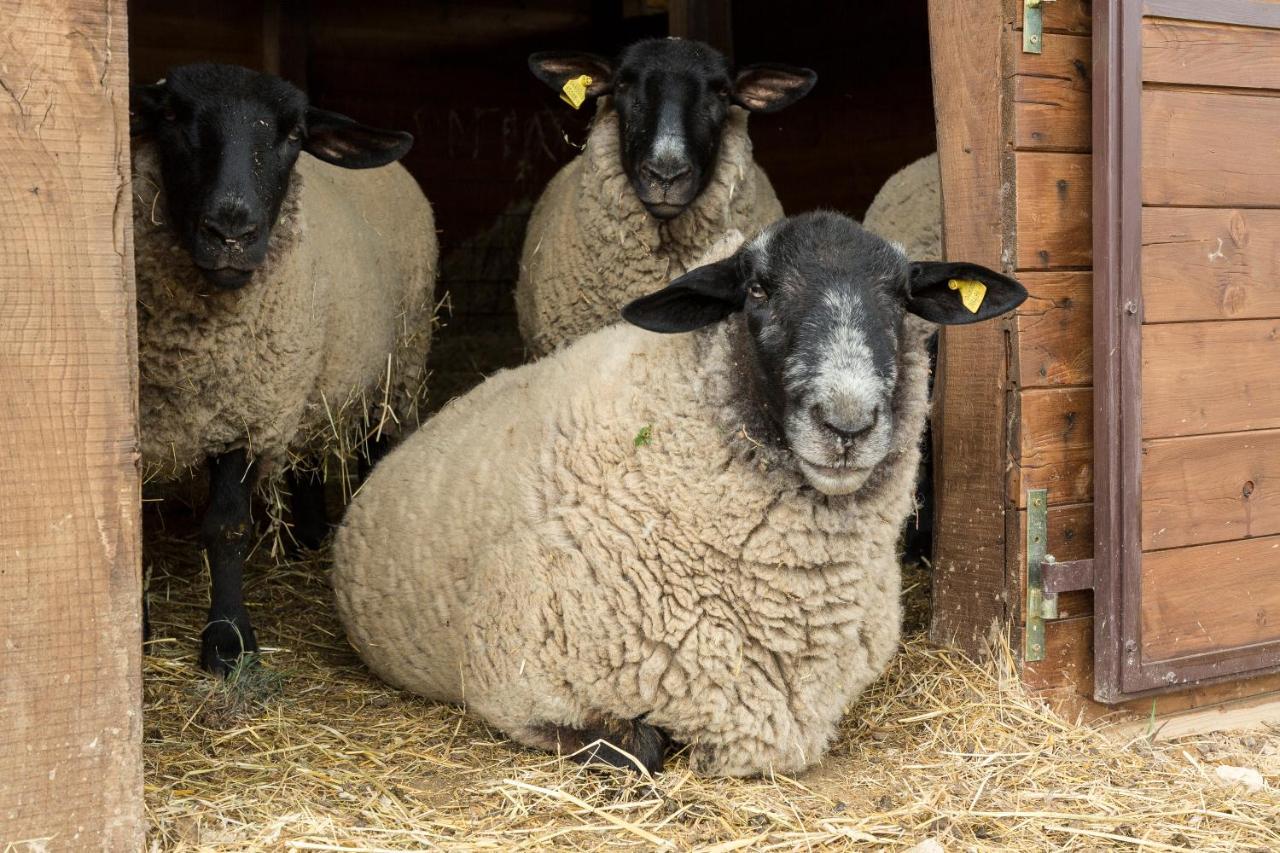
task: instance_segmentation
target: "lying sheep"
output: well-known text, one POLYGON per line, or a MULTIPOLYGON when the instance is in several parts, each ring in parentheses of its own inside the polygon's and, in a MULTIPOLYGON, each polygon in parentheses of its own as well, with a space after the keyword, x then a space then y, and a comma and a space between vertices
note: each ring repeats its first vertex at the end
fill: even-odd
MULTIPOLYGON (((867 211, 862 225, 870 231, 903 247, 908 256, 922 260, 942 260, 942 205, 939 161, 936 152, 911 163, 885 181, 867 211)), ((927 427, 922 447, 922 460, 916 494, 917 511, 907 525, 904 538, 904 562, 914 565, 933 558, 934 501, 932 451, 932 429, 927 427)), ((937 340, 932 336, 928 347, 931 360, 936 362, 937 340)))
MULTIPOLYGON (((212 579, 212 605, 202 637, 201 664, 223 673, 242 652, 258 648, 242 596, 241 574, 251 535, 250 498, 255 481, 290 471, 316 471, 327 453, 415 422, 425 379, 425 359, 431 331, 437 245, 431 208, 406 170, 394 164, 413 144, 409 134, 367 128, 346 117, 309 106, 303 92, 275 77, 225 65, 190 65, 172 70, 165 81, 131 91, 135 201, 134 210, 140 375, 140 424, 142 459, 148 478, 173 479, 208 465, 211 503, 202 523, 212 579)), ((323 493, 310 475, 294 478, 295 506, 308 545, 324 535, 323 493)))
POLYGON ((521 332, 531 353, 542 356, 560 344, 616 321, 620 306, 683 273, 718 238, 732 228, 751 234, 784 215, 767 176, 753 160, 747 130, 747 111, 774 113, 808 94, 817 78, 813 71, 776 65, 748 66, 732 75, 726 58, 703 43, 679 39, 650 39, 629 46, 615 62, 589 54, 558 52, 533 54, 529 64, 535 75, 557 91, 586 74, 591 80, 584 97, 600 100, 585 150, 552 180, 533 211, 524 244, 516 295, 521 332))
POLYGON ((651 771, 660 768, 667 738, 689 745, 691 766, 700 773, 736 775, 797 771, 821 759, 843 711, 894 654, 901 628, 896 540, 909 510, 926 407, 928 323, 969 323, 1013 310, 1027 295, 1016 281, 973 264, 915 263, 844 216, 820 212, 782 220, 726 259, 696 269, 623 310, 631 324, 604 329, 539 362, 497 375, 443 410, 374 469, 336 536, 333 582, 349 639, 367 664, 389 683, 443 702, 461 702, 521 743, 611 763, 624 763, 624 750, 651 771), (960 299, 974 297, 979 281, 987 288, 975 314, 960 299))

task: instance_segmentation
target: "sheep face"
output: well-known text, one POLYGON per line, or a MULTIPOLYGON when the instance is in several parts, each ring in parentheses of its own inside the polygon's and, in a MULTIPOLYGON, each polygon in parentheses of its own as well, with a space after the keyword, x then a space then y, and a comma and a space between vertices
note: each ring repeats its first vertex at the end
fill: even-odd
POLYGON ((201 274, 219 290, 235 290, 247 284, 266 259, 272 231, 288 189, 294 165, 301 151, 346 168, 365 168, 387 164, 404 155, 412 143, 410 134, 367 128, 344 116, 313 108, 300 90, 279 78, 231 65, 199 64, 173 68, 162 82, 131 88, 131 133, 150 137, 157 148, 169 223, 201 274))
POLYGON ((704 191, 714 172, 725 122, 731 103, 758 112, 774 112, 802 98, 813 86, 817 76, 811 70, 777 65, 748 66, 733 74, 726 58, 708 45, 688 39, 645 39, 626 48, 614 62, 592 54, 561 52, 537 53, 529 58, 533 73, 559 92, 567 82, 586 74, 592 79, 586 93, 588 99, 610 93, 619 118, 621 164, 639 200, 653 217, 664 221, 678 216, 704 191))
POLYGON ((667 333, 689 331, 732 317, 744 357, 740 359, 753 415, 768 428, 775 443, 785 446, 801 474, 816 490, 833 496, 855 492, 887 454, 894 426, 893 409, 905 315, 910 313, 939 324, 966 324, 1010 312, 1027 297, 1019 282, 975 264, 909 261, 897 248, 837 213, 813 213, 784 219, 767 229, 728 259, 689 272, 662 290, 636 300, 622 310, 625 319, 644 328, 667 333))

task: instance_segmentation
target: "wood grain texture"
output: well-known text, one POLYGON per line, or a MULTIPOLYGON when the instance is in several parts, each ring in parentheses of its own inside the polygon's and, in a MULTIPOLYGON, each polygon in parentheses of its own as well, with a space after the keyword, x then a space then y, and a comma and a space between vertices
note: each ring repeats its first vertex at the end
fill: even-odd
POLYGON ((1060 34, 1045 34, 1042 54, 1022 53, 1021 34, 1014 32, 1008 36, 1017 52, 1017 75, 1014 81, 1014 143, 1021 150, 1089 151, 1091 144, 1090 101, 1091 43, 1089 37, 1060 34))
POLYGON ((1049 505, 1091 502, 1093 493, 1093 392, 1088 388, 1032 390, 1022 393, 1018 438, 1018 461, 1015 468, 1010 497, 1020 508, 1025 507, 1027 490, 1041 488, 1048 489, 1049 505))
POLYGON ((1147 325, 1142 330, 1142 438, 1154 438, 1275 428, 1280 427, 1280 383, 1275 382, 1275 370, 1280 361, 1280 320, 1244 320, 1147 325))
POLYGON ((1280 30, 1260 29, 1161 19, 1146 19, 1143 24, 1142 41, 1143 78, 1147 81, 1179 84, 1270 89, 1280 88, 1280 30))
POLYGON ((1204 208, 1151 208, 1144 209, 1143 225, 1142 276, 1144 321, 1151 322, 1278 317, 1280 313, 1280 211, 1260 209, 1204 208))
POLYGON ((1141 587, 1142 654, 1145 660, 1163 660, 1188 655, 1280 640, 1280 584, 1274 583, 1276 567, 1280 560, 1280 537, 1270 537, 1143 553, 1141 587))
POLYGON ((1091 159, 1087 154, 1020 152, 1016 155, 1017 229, 1017 265, 1020 270, 1034 270, 1070 267, 1088 267, 1092 264, 1091 159))
MULTIPOLYGON (((1048 530, 1048 552, 1060 561, 1085 559, 1093 556, 1093 503, 1050 506, 1046 515, 1048 530)), ((1016 536, 1010 537, 1010 565, 1017 568, 1017 587, 1014 593, 1020 602, 1025 598, 1026 580, 1027 509, 1017 511, 1018 527, 1016 536)), ((1059 594, 1059 618, 1066 619, 1092 614, 1092 591, 1083 590, 1059 594)), ((1025 613, 1021 613, 1021 622, 1025 625, 1025 613)))
MULTIPOLYGON (((1043 5, 1042 26, 1046 33, 1064 33, 1086 34, 1090 32, 1092 19, 1091 0, 1058 0, 1043 5)), ((1019 31, 1022 29, 1023 13, 1023 2, 1017 2, 1009 6, 1014 10, 1014 15, 1010 17, 1010 27, 1019 31)), ((1019 49, 1021 49, 1021 39, 1019 39, 1019 49)))
POLYGON ((1092 381, 1092 274, 1087 272, 1018 273, 1018 278, 1028 289, 1030 297, 1018 310, 1014 371, 1022 388, 1089 385, 1092 381))
POLYGON ((1142 201, 1146 205, 1280 207, 1280 161, 1272 135, 1259 129, 1280 127, 1280 98, 1232 93, 1147 88, 1142 95, 1142 201))
MULTIPOLYGON (((964 326, 947 327, 942 335, 935 399, 939 414, 934 423, 935 478, 946 487, 938 488, 936 501, 934 603, 931 636, 938 643, 953 643, 971 653, 979 653, 992 630, 1006 620, 1005 507, 1004 479, 1008 452, 1005 416, 1007 371, 1006 320, 964 326)), ((938 146, 944 201, 945 243, 948 255, 1001 269, 1007 204, 1001 146, 1003 61, 1002 3, 973 4, 959 0, 929 0, 929 24, 938 146)))
POLYGON ((1259 431, 1155 440, 1144 443, 1143 463, 1142 526, 1144 549, 1158 549, 1262 536, 1280 533, 1280 430, 1259 431))
POLYGON ((141 732, 139 506, 135 401, 137 392, 127 100, 126 4, 104 0, 0 0, 5 37, 0 72, 0 391, 0 427, 5 449, 0 461, 0 694, 0 843, 30 839, 31 849, 138 850, 143 844, 141 732))

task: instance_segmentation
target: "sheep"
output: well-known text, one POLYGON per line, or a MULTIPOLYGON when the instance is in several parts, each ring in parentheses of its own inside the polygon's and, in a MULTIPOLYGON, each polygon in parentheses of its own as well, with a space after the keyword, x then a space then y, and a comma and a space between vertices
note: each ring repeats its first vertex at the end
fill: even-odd
POLYGON ((621 305, 682 273, 718 237, 732 228, 751 235, 784 214, 765 172, 754 162, 747 127, 748 111, 774 113, 805 96, 817 80, 812 70, 778 65, 748 65, 732 75, 726 58, 705 44, 682 39, 649 39, 631 45, 614 61, 587 53, 551 52, 533 54, 528 62, 535 75, 557 92, 584 75, 590 78, 584 98, 597 100, 595 119, 582 154, 565 166, 548 185, 534 208, 525 237, 516 292, 520 329, 530 354, 543 356, 560 344, 616 321, 621 305))
MULTIPOLYGON (((921 260, 942 260, 942 209, 940 168, 936 152, 913 162, 890 177, 881 188, 864 215, 863 226, 879 236, 901 245, 909 256, 921 260)), ((909 564, 917 564, 932 559, 934 516, 934 499, 932 453, 932 426, 926 428, 922 446, 922 459, 916 494, 917 511, 905 530, 903 561, 909 564)), ((937 338, 930 337, 928 347, 931 363, 937 363, 937 338)))
POLYGON ((969 323, 1011 311, 1027 294, 1015 280, 973 264, 913 262, 839 213, 812 213, 779 221, 725 259, 700 267, 622 309, 626 323, 602 329, 535 363, 498 374, 445 408, 379 464, 356 497, 335 537, 332 583, 349 640, 372 671, 394 686, 467 708, 524 745, 574 753, 577 760, 660 768, 667 742, 688 744, 690 765, 698 773, 740 776, 801 770, 822 758, 844 708, 882 671, 898 644, 900 617, 896 538, 909 511, 927 405, 924 343, 933 323, 969 323))
POLYGON ((255 481, 267 489, 288 472, 301 541, 314 548, 326 532, 320 471, 327 455, 415 424, 425 384, 425 360, 431 334, 437 243, 431 207, 414 181, 396 161, 410 149, 411 135, 362 126, 348 117, 309 106, 305 94, 281 79, 234 66, 203 64, 174 68, 162 82, 131 90, 134 184, 134 231, 140 375, 139 421, 142 464, 148 480, 173 481, 208 466, 210 496, 202 527, 212 582, 210 617, 202 633, 201 665, 225 674, 243 653, 257 651, 256 639, 243 599, 241 576, 250 541, 250 500, 255 481))

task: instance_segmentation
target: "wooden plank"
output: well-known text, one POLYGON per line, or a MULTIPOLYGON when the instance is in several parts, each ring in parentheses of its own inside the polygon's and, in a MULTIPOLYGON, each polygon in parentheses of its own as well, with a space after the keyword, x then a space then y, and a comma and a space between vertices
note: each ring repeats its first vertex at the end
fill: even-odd
POLYGON ((1149 322, 1280 317, 1280 211, 1260 209, 1202 208, 1152 208, 1144 209, 1143 224, 1142 276, 1144 321, 1149 322))
POLYGON ((1214 0, 1210 2, 1203 0, 1144 0, 1143 11, 1145 15, 1191 20, 1280 29, 1280 7, 1272 0, 1214 0))
POLYGON ((1091 233, 1091 156, 1086 154, 1019 152, 1016 156, 1017 230, 1017 264, 1019 269, 1030 270, 1090 266, 1092 262, 1091 233))
MULTIPOLYGON (((935 397, 939 417, 935 420, 936 476, 947 488, 938 490, 936 503, 934 604, 931 636, 938 643, 953 643, 971 653, 979 653, 991 631, 1006 619, 1005 524, 1004 478, 1007 465, 1006 404, 1008 320, 946 328, 942 334, 935 397)), ((1002 155, 1002 89, 1006 78, 1002 48, 1002 3, 973 4, 962 0, 929 0, 929 25, 938 147, 944 199, 944 238, 948 255, 1002 269, 1007 197, 1002 155)))
POLYGON ((1142 201, 1146 205, 1280 207, 1280 163, 1271 134, 1259 132, 1259 128, 1280 127, 1280 98, 1232 93, 1147 88, 1142 94, 1142 201))
POLYGON ((1142 526, 1144 549, 1168 548, 1276 534, 1280 532, 1280 430, 1262 431, 1154 440, 1144 444, 1143 465, 1142 526))
POLYGON ((1093 620, 1091 615, 1045 623, 1046 656, 1042 661, 1025 662, 1022 673, 1022 681, 1029 689, 1037 691, 1054 690, 1067 690, 1073 694, 1089 695, 1092 691, 1093 651, 1093 620))
POLYGON ((1146 81, 1191 85, 1273 89, 1280 88, 1280 30, 1247 28, 1161 19, 1147 19, 1143 26, 1143 76, 1146 81))
POLYGON ((1018 273, 1018 278, 1028 289, 1030 297, 1018 311, 1014 371, 1022 389, 1058 386, 1087 385, 1092 382, 1092 274, 1087 272, 1018 273))
POLYGON ((0 75, 0 313, 0 427, 5 449, 0 462, 0 706, 0 840, 32 849, 139 850, 143 845, 141 730, 139 507, 135 400, 137 389, 130 189, 126 4, 104 0, 0 0, 6 36, 0 75))
POLYGON ((1062 389, 1039 389, 1021 393, 1017 458, 1011 483, 1013 490, 1009 497, 1020 507, 1026 507, 1026 490, 1040 488, 1048 489, 1049 505, 1091 502, 1093 493, 1093 392, 1088 387, 1062 389))
POLYGON ((1274 582, 1280 563, 1280 537, 1269 537, 1143 553, 1141 591, 1142 655, 1147 662, 1280 640, 1280 585, 1274 582))
MULTIPOLYGON (((1083 559, 1093 556, 1093 503, 1059 506, 1050 505, 1046 518, 1048 529, 1048 552, 1060 561, 1083 559)), ((1017 535, 1010 537, 1010 565, 1017 568, 1017 589, 1010 593, 1020 602, 1025 600, 1026 570, 1027 509, 1017 511, 1018 523, 1017 535)), ((1064 619, 1088 615, 1092 612, 1092 592, 1085 590, 1059 594, 1059 618, 1064 619)), ((1026 624, 1023 608, 1019 607, 1019 623, 1026 624)))
MULTIPOLYGON (((1047 33, 1065 33, 1086 34, 1090 32, 1092 19, 1091 0, 1058 0, 1042 5, 1042 28, 1047 33)), ((1023 2, 1017 2, 1011 6, 1017 11, 1010 21, 1010 28, 1021 31, 1023 16, 1023 2)), ((1018 43, 1021 50, 1021 38, 1018 43)))
POLYGON ((1154 438, 1275 428, 1280 427, 1280 384, 1274 381, 1275 366, 1280 363, 1280 320, 1243 320, 1147 325, 1142 329, 1142 438, 1154 438))
POLYGON ((1008 35, 1017 56, 1017 75, 1014 82, 1014 142, 1022 150, 1089 151, 1091 144, 1090 87, 1091 42, 1087 36, 1045 34, 1042 54, 1022 53, 1021 35, 1015 32, 1008 35))

